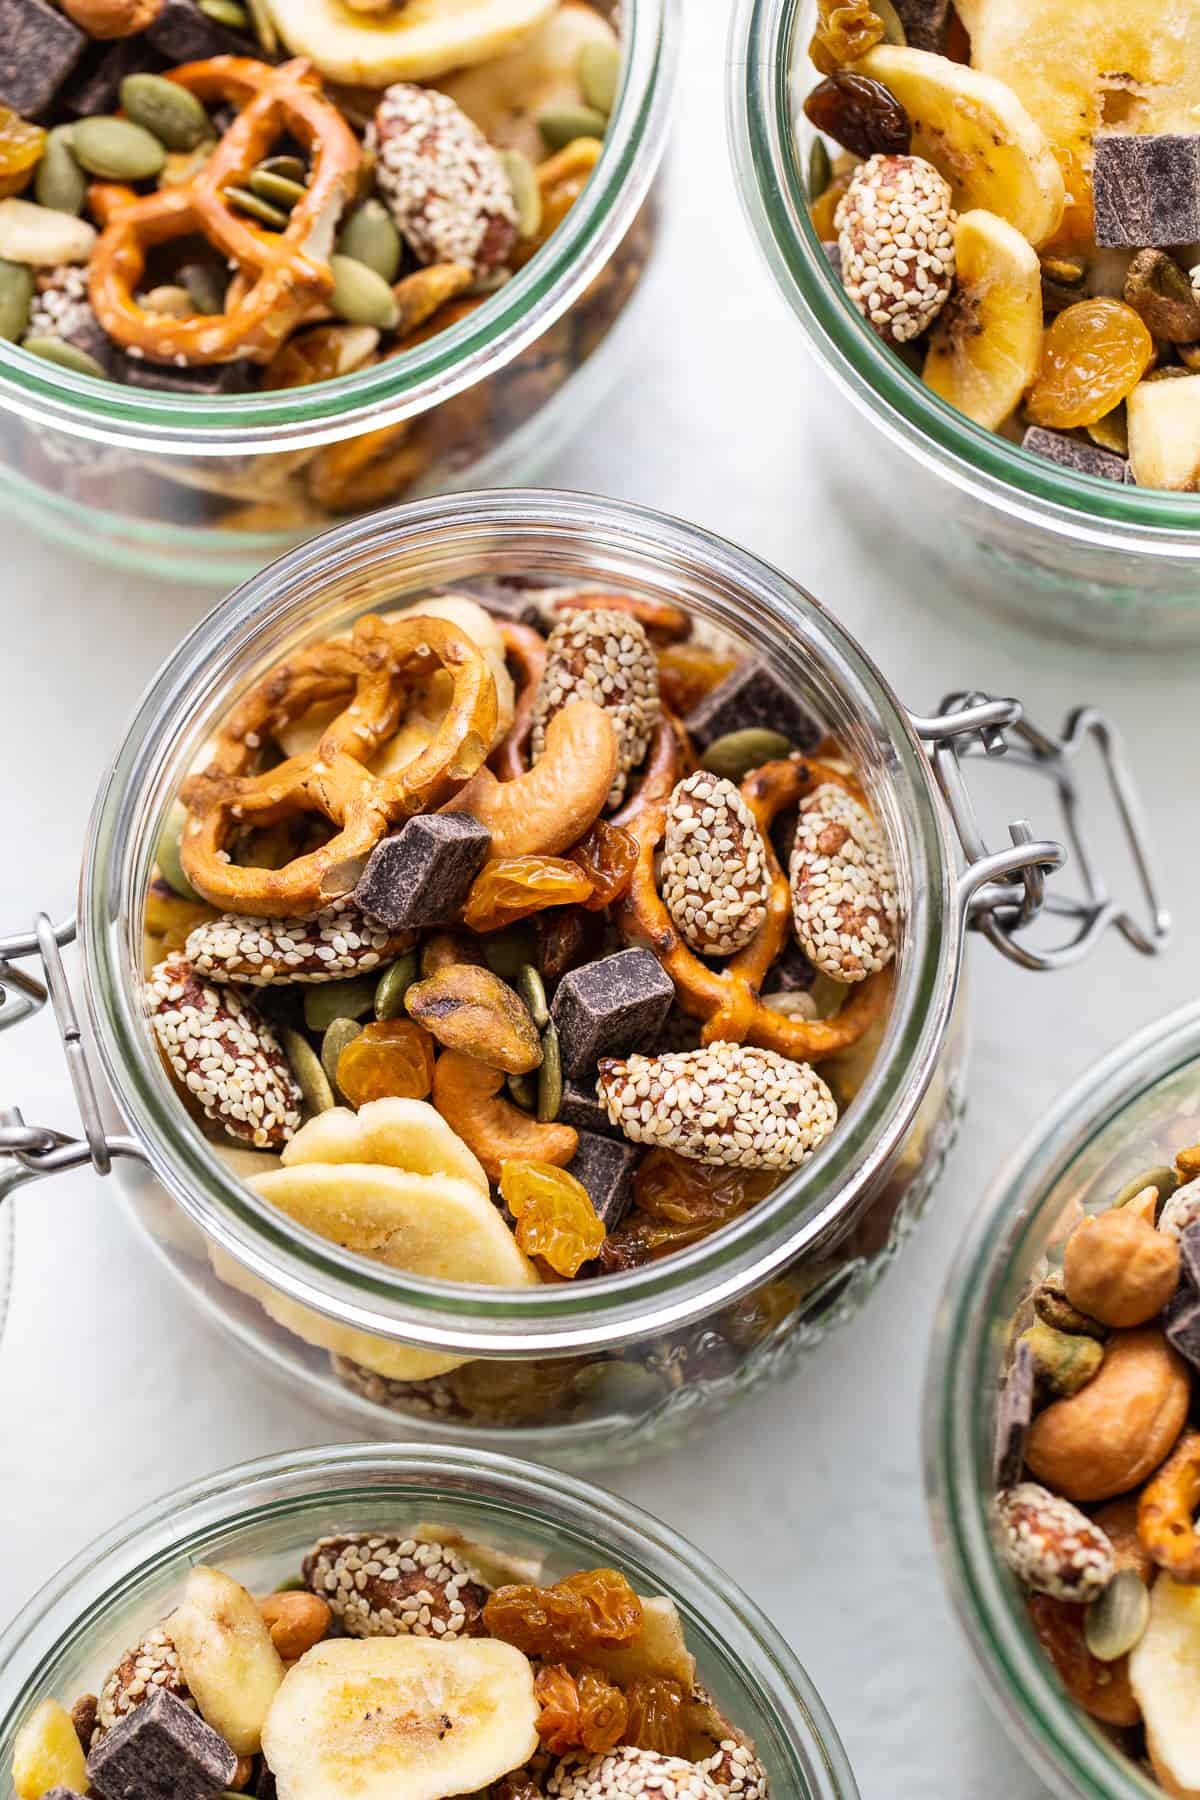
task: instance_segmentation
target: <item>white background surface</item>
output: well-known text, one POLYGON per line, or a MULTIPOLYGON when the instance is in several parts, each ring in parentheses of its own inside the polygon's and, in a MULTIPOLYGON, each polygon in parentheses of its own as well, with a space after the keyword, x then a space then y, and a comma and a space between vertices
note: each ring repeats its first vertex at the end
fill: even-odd
MULTIPOLYGON (((874 1800, 1027 1800, 1040 1791, 992 1722, 943 1601, 926 1528, 917 1436, 922 1374, 935 1299, 958 1236, 1002 1158, 1076 1073, 1132 1031, 1194 994, 1200 959, 1193 932, 1183 927, 1169 957, 1149 964, 1112 941, 1085 967, 1053 977, 1021 975, 979 942, 971 950, 975 1047, 970 1120, 930 1217, 864 1317, 824 1347, 789 1386, 773 1390, 685 1449, 610 1480, 694 1538, 767 1608, 809 1667, 842 1732, 864 1794, 874 1800)), ((703 522, 792 571, 846 619, 912 707, 927 711, 959 684, 1022 695, 1036 719, 1055 725, 1071 703, 1089 699, 1112 709, 1130 738, 1180 921, 1200 880, 1200 842, 1193 825, 1200 757, 1194 720, 1196 664, 1089 652, 1010 633, 971 611, 931 610, 896 583, 889 544, 872 531, 870 494, 834 499, 824 472, 841 405, 801 355, 797 331, 759 262, 736 203, 724 145, 725 0, 690 0, 665 247, 618 393, 549 477, 562 485, 629 496, 703 522)), ((200 1321, 128 1232, 103 1184, 80 1174, 18 1194, 16 1288, 0 1365, 0 1623, 88 1539, 167 1488, 244 1457, 327 1439, 331 1428, 256 1374, 200 1321)), ((0 929, 22 927, 39 906, 59 915, 71 905, 90 797, 145 681, 209 601, 194 591, 94 571, 5 526, 2 647, 0 929)), ((0 1093, 40 1124, 71 1125, 65 1075, 45 1019, 0 1043, 0 1093)), ((1039 836, 1046 799, 1027 800, 1039 836)))

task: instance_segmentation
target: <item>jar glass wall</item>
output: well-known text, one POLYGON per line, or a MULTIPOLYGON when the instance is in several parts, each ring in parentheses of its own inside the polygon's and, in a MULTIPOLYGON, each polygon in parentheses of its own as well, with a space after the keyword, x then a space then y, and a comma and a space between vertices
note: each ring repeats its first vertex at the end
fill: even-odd
POLYGON ((995 1554, 992 1523, 994 1431, 1001 1376, 1023 1304, 1046 1273, 1061 1266, 1063 1241, 1083 1212, 1105 1207, 1133 1177, 1154 1164, 1171 1164, 1179 1148, 1200 1138, 1200 1009, 1193 1005, 1159 1022, 1121 1047, 1076 1083, 999 1176, 952 1271, 938 1313, 925 1402, 925 1462, 931 1509, 944 1576, 992 1700, 1036 1772, 1056 1794, 1099 1800, 1142 1800, 1162 1793, 1106 1731, 1071 1700, 1033 1633, 1018 1583, 995 1554))
POLYGON ((169 579, 229 585, 331 522, 407 497, 529 479, 579 427, 619 372, 620 334, 609 338, 635 296, 656 240, 661 194, 654 180, 665 146, 677 51, 677 0, 631 0, 621 10, 622 80, 599 160, 588 176, 567 171, 545 205, 563 217, 539 252, 482 304, 398 355, 336 380, 254 395, 191 397, 94 380, 0 342, 0 509, 74 551, 169 579))
POLYGON ((803 114, 803 97, 819 78, 807 55, 817 11, 813 0, 741 0, 732 28, 729 107, 733 148, 742 198, 773 275, 797 317, 802 343, 853 405, 843 410, 834 451, 853 475, 849 490, 864 496, 859 518, 876 543, 882 531, 892 532, 922 571, 921 589, 958 607, 969 597, 1025 625, 1075 638, 1156 648, 1200 642, 1200 590, 1195 575, 1200 543, 1200 496, 1134 488, 1071 473, 972 423, 940 400, 906 364, 875 337, 844 294, 808 216, 807 161, 815 133, 803 114))
POLYGON ((11 1788, 12 1743, 22 1719, 47 1694, 66 1700, 99 1686, 99 1679, 177 1599, 182 1582, 196 1563, 216 1564, 259 1593, 295 1576, 302 1557, 320 1535, 435 1521, 500 1550, 545 1560, 548 1579, 597 1565, 618 1567, 643 1594, 664 1594, 676 1603, 703 1680, 722 1709, 752 1738, 770 1774, 774 1800, 856 1800, 858 1791, 833 1725, 793 1653, 755 1605, 693 1547, 651 1517, 588 1486, 502 1458, 407 1446, 339 1446, 242 1465, 157 1501, 86 1550, 37 1595, 0 1640, 0 1780, 11 1788))

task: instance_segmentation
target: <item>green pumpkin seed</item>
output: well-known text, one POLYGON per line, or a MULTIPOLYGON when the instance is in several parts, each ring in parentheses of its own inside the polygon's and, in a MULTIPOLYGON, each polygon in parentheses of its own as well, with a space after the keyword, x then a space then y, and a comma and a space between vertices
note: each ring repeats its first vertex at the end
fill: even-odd
POLYGON ((1111 1663, 1129 1653, 1140 1641, 1148 1624, 1150 1605, 1149 1593, 1138 1570, 1125 1568, 1117 1571, 1094 1601, 1089 1605, 1085 1618, 1085 1638, 1088 1649, 1100 1662, 1111 1663))
POLYGON ((337 243, 338 253, 370 268, 388 285, 395 281, 401 267, 403 248, 399 230, 388 208, 379 200, 372 198, 366 200, 352 211, 344 224, 337 243))
POLYGON ((537 1072, 537 1093, 536 1116, 540 1122, 549 1122, 557 1118, 563 1096, 563 1078, 558 1034, 552 1020, 548 1019, 541 1037, 543 1060, 537 1072))
POLYGON ((158 176, 166 164, 167 153, 163 143, 146 128, 131 121, 110 116, 97 115, 82 120, 73 127, 72 150, 79 164, 91 174, 114 181, 134 182, 158 176))
POLYGON ((214 129, 208 113, 198 98, 186 88, 161 76, 148 73, 136 73, 125 77, 120 86, 121 105, 128 119, 147 130, 172 152, 192 151, 207 138, 214 136, 214 129))
POLYGON ((303 1007, 306 1026, 315 1033, 324 1033, 337 1018, 358 1019, 373 1010, 377 981, 371 976, 365 975, 305 987, 303 1007))
POLYGON ((58 126, 50 132, 36 173, 34 191, 38 203, 53 210, 79 216, 85 205, 87 190, 87 177, 74 155, 71 146, 74 126, 58 126))
POLYGON ((390 330, 398 323, 399 306, 390 285, 376 270, 352 257, 335 253, 329 261, 335 282, 329 305, 336 315, 352 324, 372 326, 380 330, 390 330))
POLYGON ((525 964, 518 973, 516 988, 536 1026, 540 1032, 549 1022, 549 1013, 543 981, 537 969, 531 964, 525 964))
POLYGON ((884 42, 904 47, 907 43, 906 33, 900 17, 891 0, 872 0, 872 9, 884 26, 884 42))
POLYGON ((620 45, 612 42, 593 42, 583 45, 577 57, 575 74, 587 105, 606 116, 612 112, 620 82, 622 59, 620 45))
POLYGON ((581 138, 603 138, 607 123, 605 115, 594 107, 569 104, 545 110, 536 117, 537 128, 550 150, 558 150, 581 138))
POLYGON ((1149 1168, 1123 1187, 1112 1204, 1116 1207, 1121 1207, 1129 1203, 1148 1186, 1154 1186, 1158 1192, 1160 1204, 1172 1196, 1180 1184, 1178 1174, 1173 1168, 1164 1165, 1149 1168))
POLYGON ((273 1591, 277 1593, 282 1593, 302 1591, 307 1591, 307 1583, 302 1575, 294 1575, 277 1584, 273 1591))
POLYGON ((248 0, 248 9, 255 36, 261 47, 269 54, 274 54, 279 48, 278 34, 266 0, 248 0))
POLYGON ((519 235, 525 239, 535 237, 541 225, 543 214, 543 201, 534 166, 521 151, 513 149, 499 151, 500 160, 509 184, 517 214, 519 235))
POLYGON ((284 230, 289 222, 287 213, 263 199, 249 189, 238 186, 230 186, 222 189, 223 197, 241 212, 261 223, 277 230, 284 230))
POLYGON ((0 339, 11 342, 17 342, 27 328, 34 290, 34 277, 32 267, 0 259, 0 339))
POLYGON ((538 1083, 531 1074, 508 1075, 507 1082, 508 1092, 514 1103, 525 1112, 533 1113, 537 1105, 538 1093, 538 1083))
POLYGON ((208 18, 233 30, 244 31, 248 29, 250 21, 245 8, 234 0, 197 0, 198 9, 208 18))
POLYGON ((764 728, 748 728, 726 734, 710 743, 701 760, 701 766, 706 770, 737 783, 741 782, 750 772, 768 762, 789 756, 793 747, 791 741, 780 733, 764 728))
POLYGON ((601 1412, 641 1413, 662 1399, 665 1392, 661 1378, 641 1364, 621 1359, 590 1364, 579 1370, 574 1383, 576 1395, 601 1412))
POLYGON ((832 165, 828 150, 823 139, 819 136, 814 138, 809 152, 808 163, 808 194, 810 202, 815 202, 828 187, 832 179, 832 165))
POLYGON ((186 288, 180 285, 165 284, 151 290, 138 298, 142 309, 157 316, 178 319, 188 318, 194 314, 190 296, 186 288))
POLYGON ((303 183, 269 170, 258 167, 249 176, 249 187, 256 195, 288 212, 305 196, 307 189, 303 183))
POLYGON ((332 1085, 323 1067, 321 1059, 303 1033, 286 1026, 281 1033, 282 1044, 287 1060, 300 1087, 306 1110, 312 1116, 331 1109, 337 1104, 332 1085))
POLYGON ((256 168, 262 171, 279 175, 304 185, 308 182, 308 167, 300 157, 287 154, 281 154, 264 159, 256 168))
POLYGON ((320 1053, 321 1064, 332 1091, 340 1097, 336 1074, 338 1062, 343 1051, 362 1031, 363 1027, 356 1021, 342 1016, 332 1022, 323 1036, 320 1053))
POLYGON ((405 954, 392 963, 379 980, 374 994, 374 1012, 376 1020, 383 1021, 403 1016, 405 995, 409 987, 419 978, 419 954, 414 950, 405 954))
POLYGON ((518 924, 488 935, 483 946, 486 964, 491 971, 511 986, 515 986, 523 966, 536 961, 537 943, 535 930, 528 925, 518 924))
POLYGON ((847 984, 836 982, 823 972, 818 971, 809 990, 816 1007, 816 1019, 821 1020, 828 1020, 836 1016, 841 1011, 850 991, 847 984))
POLYGON ((202 903, 203 898, 192 885, 183 870, 180 854, 181 837, 187 818, 187 809, 177 800, 170 808, 156 847, 155 859, 160 876, 176 894, 191 902, 202 903))
POLYGON ((189 295, 195 312, 207 316, 219 315, 224 309, 225 284, 223 274, 210 264, 198 263, 186 265, 180 272, 181 279, 189 295))
POLYGON ((25 337, 20 346, 31 354, 77 374, 101 380, 109 379, 107 373, 95 359, 75 345, 59 338, 44 337, 25 337))

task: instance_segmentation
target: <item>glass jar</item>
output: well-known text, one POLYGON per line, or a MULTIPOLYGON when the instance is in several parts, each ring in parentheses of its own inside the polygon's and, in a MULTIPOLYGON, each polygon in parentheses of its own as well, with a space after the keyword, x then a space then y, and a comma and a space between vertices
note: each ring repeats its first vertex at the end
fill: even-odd
MULTIPOLYGON (((90 1142, 65 1147, 47 1132, 44 1169, 113 1156, 129 1211, 191 1293, 261 1358, 301 1380, 310 1396, 384 1435, 424 1433, 561 1460, 634 1458, 767 1379, 781 1375, 862 1305, 928 1202, 962 1109, 966 1033, 956 1008, 965 928, 972 922, 1025 966, 1050 967, 1060 953, 1034 952, 1024 929, 1052 886, 1051 910, 1073 916, 1072 958, 1114 921, 1145 951, 1164 942, 1167 923, 1150 895, 1154 923, 1144 933, 1102 893, 1072 907, 1053 874, 1065 855, 1055 842, 1022 835, 1007 852, 989 854, 973 822, 959 754, 988 745, 1034 761, 1076 812, 1069 762, 1076 746, 1036 734, 1015 702, 956 697, 936 719, 913 720, 865 654, 820 605, 783 575, 699 529, 613 501, 533 491, 418 502, 329 533, 264 572, 204 620, 153 681, 100 793, 83 861, 80 933, 91 1026, 112 1099, 105 1119, 80 1096, 90 1142), (343 628, 362 611, 482 577, 572 583, 686 605, 700 624, 766 661, 841 741, 889 841, 903 920, 890 1010, 877 1032, 823 1067, 843 1109, 839 1126, 819 1154, 719 1235, 617 1277, 522 1289, 466 1287, 417 1279, 355 1256, 287 1221, 233 1176, 186 1114, 159 1060, 143 1009, 141 918, 157 840, 182 776, 236 693, 304 642, 343 628), (465 1368, 415 1384, 363 1374, 355 1332, 471 1358, 465 1368)), ((31 938, 0 945, 0 957, 40 952, 54 990, 55 935, 44 918, 31 938)), ((39 1155, 26 1153, 16 1180, 44 1172, 39 1155)))
POLYGON ((992 1536, 993 1436, 1000 1378, 1018 1308, 1047 1266, 1059 1266, 1065 1235, 1084 1210, 1107 1205, 1130 1179, 1154 1163, 1171 1164, 1180 1146, 1200 1139, 1200 1006, 1193 1004, 1163 1019, 1123 1044, 1075 1083, 999 1175, 976 1219, 949 1278, 939 1311, 925 1398, 925 1459, 929 1496, 944 1578, 996 1708, 1040 1778, 1057 1794, 1097 1800, 1143 1800, 1163 1793, 1070 1698, 1032 1632, 1017 1581, 995 1555, 992 1536))
POLYGON ((0 1783, 10 1792, 13 1736, 34 1705, 49 1694, 68 1705, 78 1692, 96 1691, 102 1676, 175 1601, 192 1565, 218 1565, 254 1591, 267 1591, 296 1573, 302 1556, 320 1536, 432 1519, 506 1552, 545 1561, 548 1581, 584 1567, 616 1566, 642 1594, 663 1594, 676 1603, 702 1679, 721 1709, 752 1738, 771 1778, 773 1800, 857 1800, 858 1789, 832 1721, 790 1648, 753 1602, 695 1548, 648 1514, 587 1484, 504 1458, 437 1447, 352 1445, 322 1448, 245 1463, 158 1500, 87 1548, 33 1598, 0 1639, 0 1783))
POLYGON ((1025 625, 1074 639, 1158 649, 1200 642, 1200 496, 1137 488, 1071 473, 972 423, 939 399, 895 353, 879 342, 843 292, 808 216, 807 157, 816 134, 802 112, 805 94, 820 79, 807 54, 816 15, 815 0, 741 0, 732 27, 729 104, 733 149, 743 202, 768 263, 802 327, 799 338, 850 401, 830 449, 847 471, 846 491, 864 496, 856 516, 876 544, 889 531, 909 550, 919 590, 958 608, 968 596, 1025 625))
POLYGON ((652 185, 665 145, 677 59, 678 0, 626 0, 619 15, 625 67, 600 158, 584 188, 542 250, 479 307, 405 353, 334 381, 250 396, 186 397, 89 379, 0 341, 0 510, 31 525, 50 541, 114 565, 219 589, 241 580, 331 520, 412 496, 529 480, 583 422, 618 373, 619 345, 609 337, 637 291, 657 236, 658 189, 652 185), (339 459, 335 447, 378 432, 369 455, 339 459))

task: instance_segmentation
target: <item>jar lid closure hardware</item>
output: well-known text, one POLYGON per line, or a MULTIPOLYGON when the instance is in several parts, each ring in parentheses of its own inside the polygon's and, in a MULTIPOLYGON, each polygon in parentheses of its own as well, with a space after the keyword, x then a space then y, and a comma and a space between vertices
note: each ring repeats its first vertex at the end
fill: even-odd
POLYGON ((1084 958, 1109 928, 1114 926, 1133 948, 1146 955, 1160 954, 1170 940, 1171 918, 1162 901, 1142 803, 1119 732, 1104 713, 1089 705, 1071 711, 1058 738, 1026 720, 1021 702, 971 691, 950 694, 933 718, 912 717, 914 728, 929 748, 934 772, 968 862, 959 881, 959 897, 968 926, 982 932, 1000 953, 1027 970, 1044 971, 1070 966, 1084 958), (1050 781, 1056 789, 1066 847, 1053 839, 1035 840, 1027 820, 1010 822, 1011 848, 993 851, 986 844, 966 781, 964 759, 1000 756, 1050 781), (1072 764, 1088 745, 1095 745, 1134 865, 1148 921, 1144 924, 1110 893, 1084 830, 1081 799, 1072 764), (1060 944, 1036 949, 1021 937, 1044 912, 1069 921, 1071 928, 1060 944), (1083 892, 1072 896, 1050 889, 1047 881, 1070 861, 1077 865, 1083 892))

